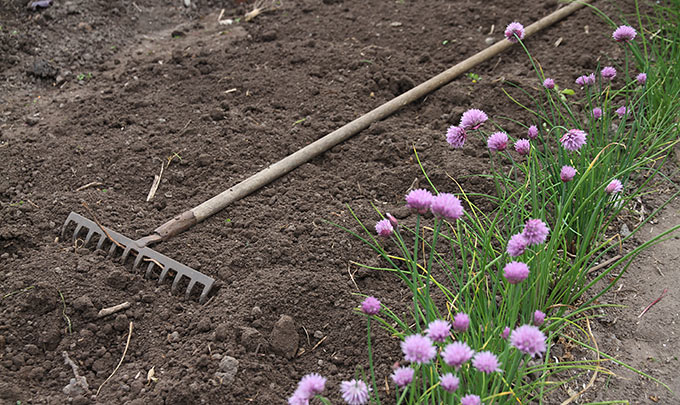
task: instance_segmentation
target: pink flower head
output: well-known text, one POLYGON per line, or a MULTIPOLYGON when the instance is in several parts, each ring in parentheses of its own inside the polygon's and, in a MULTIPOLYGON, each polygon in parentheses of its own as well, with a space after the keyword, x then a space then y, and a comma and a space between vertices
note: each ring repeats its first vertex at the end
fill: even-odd
POLYGON ((307 405, 309 400, 323 391, 325 387, 326 379, 320 375, 315 373, 304 375, 300 381, 296 390, 292 396, 288 400, 289 405, 295 405, 302 404, 307 405))
POLYGON ((404 356, 407 361, 418 363, 428 363, 436 356, 436 349, 429 338, 418 334, 408 336, 401 342, 401 346, 404 356))
POLYGON ((458 369, 466 362, 470 360, 474 356, 474 351, 464 342, 456 341, 448 345, 447 345, 441 353, 441 357, 448 366, 454 367, 458 369))
POLYGON ((391 236, 394 230, 394 229, 390 220, 388 219, 384 219, 382 220, 377 222, 375 226, 376 231, 378 235, 382 236, 387 237, 391 236))
POLYGON ((636 78, 638 84, 642 86, 645 85, 647 78, 647 77, 646 73, 639 73, 636 78))
POLYGON ((420 214, 425 214, 430 208, 433 197, 431 193, 424 189, 417 189, 413 190, 406 195, 406 205, 410 208, 416 210, 420 214))
POLYGON ((398 387, 402 388, 411 383, 413 379, 414 375, 414 369, 410 367, 400 367, 395 370, 391 376, 393 380, 398 387))
POLYGON ((467 134, 464 128, 460 126, 450 126, 447 131, 447 141, 452 147, 457 149, 462 148, 467 138, 467 134))
POLYGON ((546 78, 543 83, 543 86, 547 89, 554 89, 555 85, 555 83, 553 79, 551 78, 546 78))
POLYGON ((528 243, 523 234, 514 234, 510 239, 507 246, 507 252, 510 256, 515 257, 522 255, 525 251, 528 245, 528 243))
POLYGON ((619 118, 623 118, 626 115, 627 111, 626 107, 624 106, 620 106, 616 111, 616 112, 619 117, 619 118))
POLYGON ((527 278, 530 272, 527 264, 522 262, 512 261, 504 266, 504 276, 510 284, 517 284, 521 282, 527 278))
POLYGON ((534 313, 534 317, 533 322, 534 320, 534 325, 539 326, 540 326, 544 323, 546 315, 545 313, 539 310, 536 310, 534 313))
POLYGON ((549 230, 547 226, 542 220, 538 219, 530 219, 525 223, 525 227, 522 233, 524 237, 529 245, 533 245, 540 244, 545 242, 549 233, 549 230))
POLYGON ((623 189, 622 183, 618 179, 614 179, 606 186, 605 191, 609 194, 615 194, 621 192, 623 189))
POLYGON ((436 342, 444 342, 450 334, 451 325, 448 321, 442 320, 435 320, 428 324, 428 327, 426 331, 427 337, 436 342))
POLYGON ((468 394, 461 398, 461 405, 481 405, 481 399, 479 396, 472 394, 468 394))
POLYGON ((453 325, 453 329, 456 331, 460 332, 464 332, 469 328, 470 322, 470 318, 467 314, 460 312, 462 313, 459 313, 454 316, 453 325))
POLYGON ((340 388, 342 398, 347 404, 352 405, 363 405, 368 403, 369 395, 369 391, 368 387, 364 381, 354 379, 350 381, 342 381, 340 388))
POLYGON ((471 129, 478 129, 484 122, 488 120, 487 114, 478 109, 468 109, 462 116, 460 122, 460 127, 466 130, 471 129))
POLYGON ((583 75, 577 78, 575 82, 578 86, 584 87, 588 85, 591 85, 595 83, 595 77, 594 73, 592 73, 588 75, 583 75))
POLYGON ((570 166, 563 166, 560 173, 560 177, 562 181, 566 183, 570 181, 574 178, 576 173, 576 169, 570 166))
POLYGON ((530 325, 523 325, 513 331, 510 340, 512 345, 523 353, 528 354, 534 357, 537 355, 541 356, 546 350, 546 336, 536 326, 530 325))
POLYGON ((495 132, 488 137, 487 144, 488 148, 491 150, 500 152, 506 149, 508 142, 508 135, 504 132, 495 132))
POLYGON ((478 352, 474 357, 472 361, 472 365, 479 371, 489 374, 497 371, 501 371, 497 356, 489 351, 484 351, 482 352, 478 352))
POLYGON ((594 107, 592 111, 593 118, 597 119, 601 118, 602 114, 602 109, 598 107, 594 107))
POLYGON ((451 373, 446 373, 440 377, 440 386, 447 392, 451 393, 457 390, 460 382, 459 378, 455 376, 451 373))
POLYGON ((380 301, 374 297, 371 296, 366 298, 361 305, 361 309, 364 314, 371 315, 375 315, 379 313, 381 306, 380 301))
POLYGON ((636 30, 630 26, 622 25, 615 30, 612 35, 614 39, 618 42, 628 42, 634 39, 636 35, 636 30))
POLYGON ((501 334, 502 339, 507 339, 510 334, 510 328, 506 326, 501 334))
POLYGON ((463 214, 464 210, 459 199, 452 194, 448 193, 441 193, 433 197, 431 204, 431 210, 435 217, 451 220, 459 219, 463 214))
POLYGON ((523 25, 518 22, 513 22, 508 25, 504 33, 505 37, 511 42, 515 43, 518 42, 518 37, 520 41, 523 39, 525 34, 523 25))
POLYGON ((532 141, 538 137, 538 129, 536 125, 532 125, 528 128, 527 135, 532 141))
POLYGON ((569 151, 576 151, 586 144, 586 139, 587 135, 584 131, 577 129, 571 129, 564 134, 560 140, 564 148, 569 151))
POLYGON ((530 144, 529 140, 525 139, 520 139, 515 142, 514 149, 521 155, 523 156, 528 154, 530 150, 530 144))
POLYGON ((386 216, 393 228, 397 228, 398 226, 398 222, 396 218, 391 214, 390 213, 386 213, 385 217, 386 216))
POLYGON ((608 67, 604 67, 601 71, 601 75, 604 80, 608 80, 610 81, 615 77, 617 73, 615 68, 610 66, 606 66, 608 67))

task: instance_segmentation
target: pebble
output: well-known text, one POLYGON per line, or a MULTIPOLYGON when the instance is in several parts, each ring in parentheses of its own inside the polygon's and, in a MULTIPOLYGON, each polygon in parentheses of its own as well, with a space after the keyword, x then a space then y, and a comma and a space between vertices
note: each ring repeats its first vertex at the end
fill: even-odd
POLYGON ((323 338, 324 335, 322 331, 316 330, 318 331, 315 331, 313 335, 316 339, 319 339, 323 338))
POLYGON ((251 310, 251 315, 253 318, 257 318, 261 316, 263 312, 259 306, 254 306, 251 310))
POLYGON ((219 364, 220 371, 215 373, 216 377, 222 380, 222 384, 230 384, 233 382, 238 370, 239 362, 236 358, 230 356, 226 356, 222 358, 219 364))
POLYGON ((299 337, 295 323, 292 317, 283 314, 275 324, 270 336, 270 344, 273 352, 288 359, 292 359, 297 352, 299 341, 299 337))
POLYGON ((496 39, 492 37, 488 37, 485 39, 485 43, 488 45, 491 45, 496 42, 496 39))
POLYGON ((176 331, 173 332, 167 335, 167 340, 169 343, 173 343, 178 341, 180 337, 178 332, 176 331))

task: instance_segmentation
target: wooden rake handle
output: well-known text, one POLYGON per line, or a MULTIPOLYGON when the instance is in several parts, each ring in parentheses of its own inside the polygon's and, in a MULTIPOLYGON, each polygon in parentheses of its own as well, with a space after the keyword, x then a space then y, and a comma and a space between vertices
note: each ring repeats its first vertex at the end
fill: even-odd
MULTIPOLYGON (((220 211, 230 204, 250 194, 358 133, 372 124, 385 118, 404 106, 422 97, 447 84, 462 74, 471 70, 476 66, 490 59, 513 45, 510 41, 502 40, 496 43, 380 106, 266 168, 228 189, 195 207, 179 215, 157 228, 153 234, 136 241, 143 246, 165 240, 187 229, 220 211)), ((552 25, 568 16, 587 4, 590 0, 572 2, 572 3, 552 13, 527 27, 524 36, 528 37, 552 25)))

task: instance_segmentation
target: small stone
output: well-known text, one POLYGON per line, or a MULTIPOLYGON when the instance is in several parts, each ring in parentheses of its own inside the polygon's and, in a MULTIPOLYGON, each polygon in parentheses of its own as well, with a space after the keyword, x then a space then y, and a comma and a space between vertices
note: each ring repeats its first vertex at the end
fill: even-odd
POLYGON ((178 332, 176 331, 173 332, 167 335, 167 340, 169 343, 173 343, 178 341, 180 337, 178 332))
POLYGON ((313 335, 316 339, 319 339, 323 338, 324 335, 322 331, 316 330, 318 331, 315 331, 313 335))
POLYGON ((621 237, 625 238, 628 237, 631 233, 631 232, 627 225, 625 223, 621 226, 620 233, 621 237))
POLYGON ((403 24, 401 22, 395 21, 396 22, 391 22, 390 25, 392 27, 401 27, 403 24))
POLYGON ((239 361, 233 357, 229 356, 224 356, 220 362, 219 365, 220 372, 216 373, 216 377, 219 373, 219 378, 221 379, 223 384, 230 384, 233 382, 238 370, 239 361))
POLYGON ((39 118, 32 116, 29 116, 25 117, 25 123, 29 126, 33 126, 39 123, 39 118))
POLYGON ((491 45, 496 42, 496 39, 492 37, 487 37, 486 39, 485 37, 485 42, 487 45, 491 45))
POLYGON ((275 325, 270 335, 270 344, 273 352, 286 358, 291 359, 296 355, 299 342, 299 337, 295 323, 292 317, 286 315, 282 315, 275 325))
POLYGON ((251 311, 251 315, 253 318, 257 318, 261 316, 263 312, 259 306, 254 306, 251 311))

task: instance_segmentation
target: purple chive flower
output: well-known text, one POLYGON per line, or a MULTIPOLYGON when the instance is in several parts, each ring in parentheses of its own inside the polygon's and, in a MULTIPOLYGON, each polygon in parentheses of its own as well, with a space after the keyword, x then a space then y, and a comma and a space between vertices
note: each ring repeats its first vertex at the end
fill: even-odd
POLYGON ((539 310, 536 310, 534 313, 533 321, 535 326, 540 326, 544 323, 546 315, 545 313, 539 310))
POLYGON ((428 327, 426 331, 427 337, 436 342, 444 342, 450 334, 451 325, 448 321, 442 320, 435 320, 428 324, 428 327))
POLYGON ((536 326, 530 325, 523 325, 513 331, 510 339, 512 347, 513 346, 522 352, 530 355, 534 357, 537 355, 541 356, 546 350, 546 336, 536 326))
POLYGON ((431 203, 433 198, 432 194, 428 191, 424 189, 417 189, 411 191, 406 197, 406 205, 410 208, 416 210, 420 214, 425 214, 430 208, 431 203))
POLYGON ((597 119, 601 118, 602 114, 602 109, 598 107, 594 107, 592 111, 593 118, 597 119))
POLYGON ((393 228, 397 228, 398 226, 398 222, 396 218, 391 214, 390 213, 386 213, 386 216, 393 228))
POLYGON ((363 301, 361 305, 361 309, 364 314, 371 315, 375 315, 379 313, 381 306, 380 301, 374 297, 370 296, 363 301))
POLYGON ((576 169, 570 166, 563 166, 560 173, 560 177, 562 181, 566 183, 570 181, 574 178, 576 173, 576 169))
POLYGON ((488 120, 487 114, 478 109, 468 109, 462 116, 460 122, 460 127, 466 130, 471 129, 478 129, 484 122, 488 120))
POLYGON ((384 219, 382 220, 377 222, 375 226, 376 231, 378 235, 382 236, 387 237, 391 236, 394 230, 394 229, 390 220, 388 219, 384 219))
POLYGON ((538 129, 536 125, 532 125, 528 128, 527 135, 531 140, 538 138, 538 129))
POLYGON ((523 25, 518 22, 511 22, 506 28, 504 35, 509 41, 514 43, 518 42, 518 37, 520 41, 523 39, 525 34, 523 25))
POLYGON ((501 334, 502 339, 507 339, 510 334, 510 328, 506 326, 501 334))
POLYGON ((316 394, 320 394, 325 388, 326 378, 316 373, 312 373, 302 377, 294 394, 288 400, 288 404, 293 405, 302 404, 306 405, 310 399, 314 397, 316 394))
POLYGON ((605 191, 609 194, 615 194, 621 192, 623 189, 622 183, 618 179, 614 179, 606 186, 605 191))
POLYGON ((595 77, 594 73, 592 73, 588 75, 583 75, 577 78, 575 82, 578 86, 584 87, 588 85, 591 85, 595 83, 595 77))
POLYGON ((459 219, 463 214, 464 210, 459 199, 452 194, 448 193, 441 193, 433 197, 431 204, 431 210, 435 217, 451 220, 459 219))
POLYGON ((504 266, 504 276, 510 284, 517 284, 521 282, 527 278, 530 272, 527 264, 522 262, 512 261, 504 266))
POLYGON ((514 234, 510 239, 507 246, 507 253, 512 257, 516 257, 522 255, 525 251, 528 245, 528 242, 522 234, 514 234))
POLYGON ((452 126, 448 128, 446 137, 447 141, 452 147, 457 149, 463 147, 465 142, 467 138, 467 134, 464 128, 460 126, 452 126))
POLYGON ((647 77, 646 73, 639 73, 636 78, 638 84, 642 86, 645 85, 647 78, 647 77))
POLYGON ((288 398, 288 405, 309 405, 309 399, 311 398, 306 397, 298 388, 290 398, 288 398))
POLYGON ((392 379, 398 387, 402 388, 411 383, 413 379, 414 375, 414 369, 410 367, 400 367, 395 370, 392 375, 392 379))
POLYGON ((461 398, 461 405, 481 405, 481 398, 478 396, 473 394, 469 394, 461 398))
POLYGON ((458 369, 466 362, 470 360, 474 356, 474 352, 465 342, 457 341, 446 346, 441 353, 441 357, 448 366, 454 367, 458 369))
POLYGON ((455 376, 451 373, 446 373, 440 377, 440 386, 447 392, 451 393, 457 390, 460 382, 459 378, 455 376))
POLYGON ((604 80, 608 80, 610 81, 615 77, 617 73, 615 68, 610 66, 606 66, 608 67, 604 67, 601 71, 601 75, 604 80))
POLYGON ((619 118, 623 118, 626 115, 627 111, 626 107, 624 106, 622 106, 616 110, 616 112, 619 117, 619 118))
POLYGON ((469 316, 463 312, 459 313, 454 316, 453 325, 453 329, 456 331, 460 332, 464 332, 469 328, 470 320, 469 316))
POLYGON ((530 150, 530 144, 529 140, 525 139, 520 139, 515 142, 514 149, 521 155, 523 156, 528 154, 530 150))
POLYGON ((369 398, 369 390, 365 382, 358 380, 354 379, 350 381, 342 381, 340 388, 342 398, 347 404, 352 405, 363 405, 367 403, 369 398))
POLYGON ((525 223, 525 227, 522 233, 524 237, 529 245, 533 245, 540 244, 545 242, 549 233, 549 230, 547 226, 542 220, 538 219, 530 219, 525 223))
POLYGON ((575 151, 579 150, 582 146, 586 144, 587 133, 581 130, 577 129, 571 129, 564 134, 560 140, 564 148, 569 151, 575 151))
POLYGON ((497 371, 501 371, 497 356, 489 351, 484 351, 482 352, 478 352, 474 357, 472 361, 472 365, 479 371, 489 374, 497 371))
POLYGON ((546 78, 543 83, 543 86, 547 89, 554 89, 555 85, 555 83, 553 79, 551 78, 546 78))
POLYGON ((401 342, 401 346, 405 359, 410 362, 421 363, 428 363, 436 356, 436 348, 434 347, 430 338, 417 334, 408 336, 401 342))
POLYGON ((620 26, 613 32, 612 37, 618 42, 628 42, 634 39, 636 35, 636 30, 629 26, 623 25, 620 26))
POLYGON ((488 148, 491 150, 500 152, 506 149, 508 142, 508 135, 504 132, 495 132, 488 137, 487 144, 488 148))

